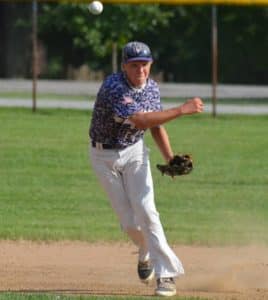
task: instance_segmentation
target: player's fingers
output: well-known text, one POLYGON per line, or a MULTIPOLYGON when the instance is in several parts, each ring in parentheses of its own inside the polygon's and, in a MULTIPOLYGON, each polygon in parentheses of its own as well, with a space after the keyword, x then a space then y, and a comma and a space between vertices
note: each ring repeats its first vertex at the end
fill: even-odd
POLYGON ((196 98, 193 98, 193 103, 194 101, 197 112, 202 112, 204 108, 204 104, 202 100, 198 97, 194 97, 196 98))
POLYGON ((183 104, 183 108, 184 114, 190 114, 199 113, 203 111, 203 109, 204 105, 202 100, 198 97, 194 97, 194 98, 189 99, 183 104))
POLYGON ((204 105, 202 101, 198 106, 198 112, 203 112, 204 108, 204 105))

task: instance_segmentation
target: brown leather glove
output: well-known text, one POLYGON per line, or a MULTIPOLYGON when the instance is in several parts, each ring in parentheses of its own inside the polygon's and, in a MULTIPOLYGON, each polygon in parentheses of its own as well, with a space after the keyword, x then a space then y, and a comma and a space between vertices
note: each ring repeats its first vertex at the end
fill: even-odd
POLYGON ((156 167, 161 171, 162 175, 167 175, 172 177, 177 176, 189 174, 192 171, 193 167, 193 161, 191 156, 187 154, 181 155, 178 154, 173 157, 174 158, 170 160, 168 164, 162 165, 157 164, 156 167))

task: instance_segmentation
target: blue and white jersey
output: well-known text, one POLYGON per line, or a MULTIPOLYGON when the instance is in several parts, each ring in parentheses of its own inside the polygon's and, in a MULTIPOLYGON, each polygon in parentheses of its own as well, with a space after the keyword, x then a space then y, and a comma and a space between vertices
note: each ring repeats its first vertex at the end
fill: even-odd
POLYGON ((156 82, 149 78, 145 86, 139 89, 131 87, 126 78, 123 72, 110 75, 103 83, 98 93, 94 108, 90 129, 90 136, 91 140, 99 143, 112 145, 118 147, 125 147, 133 144, 143 137, 144 131, 137 128, 127 119, 132 115, 138 112, 145 112, 158 111, 162 110, 159 88, 156 82))

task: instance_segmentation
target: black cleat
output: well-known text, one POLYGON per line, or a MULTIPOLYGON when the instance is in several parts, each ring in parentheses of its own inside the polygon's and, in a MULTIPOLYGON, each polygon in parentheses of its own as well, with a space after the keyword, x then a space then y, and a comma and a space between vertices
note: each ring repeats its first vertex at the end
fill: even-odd
POLYGON ((149 260, 144 262, 139 262, 138 265, 137 269, 138 275, 140 279, 143 283, 148 284, 154 277, 154 270, 149 260))

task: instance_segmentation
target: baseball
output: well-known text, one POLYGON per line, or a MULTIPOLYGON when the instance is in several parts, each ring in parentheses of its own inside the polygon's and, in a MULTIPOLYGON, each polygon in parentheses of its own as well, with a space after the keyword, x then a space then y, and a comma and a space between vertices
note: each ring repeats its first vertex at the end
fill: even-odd
POLYGON ((103 4, 99 1, 95 1, 91 2, 88 6, 89 11, 93 14, 96 15, 101 14, 103 10, 103 4))

